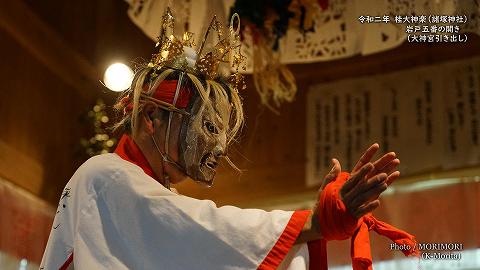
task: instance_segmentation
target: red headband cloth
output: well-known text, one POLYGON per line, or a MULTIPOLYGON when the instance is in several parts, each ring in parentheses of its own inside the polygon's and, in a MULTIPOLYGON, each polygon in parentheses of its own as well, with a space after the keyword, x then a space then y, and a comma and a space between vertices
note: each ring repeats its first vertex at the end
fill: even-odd
POLYGON ((370 248, 369 231, 373 230, 379 234, 388 237, 394 242, 400 245, 408 245, 412 248, 408 250, 402 250, 406 256, 413 255, 418 255, 418 251, 415 249, 416 245, 415 237, 384 222, 375 219, 372 214, 368 214, 356 220, 347 210, 339 195, 339 191, 342 186, 348 179, 350 175, 348 173, 342 172, 336 179, 327 185, 320 195, 319 208, 319 222, 323 238, 328 241, 331 240, 341 240, 351 238, 351 250, 352 266, 354 270, 372 270, 372 258, 370 248))
MULTIPOLYGON (((159 85, 154 91, 152 97, 159 100, 173 104, 174 99, 178 80, 163 80, 159 85)), ((192 96, 192 90, 184 86, 181 86, 176 102, 175 107, 181 109, 183 109, 187 107, 192 96)), ((133 109, 133 104, 131 96, 125 96, 121 101, 122 104, 127 104, 124 109, 124 114, 130 113, 133 109)), ((145 92, 148 88, 144 87, 145 92)))

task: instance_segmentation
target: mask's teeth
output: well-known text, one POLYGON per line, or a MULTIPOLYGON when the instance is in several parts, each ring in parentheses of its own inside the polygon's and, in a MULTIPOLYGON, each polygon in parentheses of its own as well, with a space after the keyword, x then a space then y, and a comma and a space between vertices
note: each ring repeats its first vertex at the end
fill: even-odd
POLYGON ((209 167, 209 168, 214 169, 217 167, 217 162, 213 161, 210 161, 205 164, 209 167))

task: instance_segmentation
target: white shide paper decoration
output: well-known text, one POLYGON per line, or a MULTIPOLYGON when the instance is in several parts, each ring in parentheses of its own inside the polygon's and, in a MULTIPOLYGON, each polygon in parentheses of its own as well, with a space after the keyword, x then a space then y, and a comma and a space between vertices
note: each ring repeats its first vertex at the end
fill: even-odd
MULTIPOLYGON (((359 54, 363 55, 370 54, 394 48, 405 42, 407 35, 405 31, 406 24, 384 23, 361 24, 358 19, 361 16, 389 16, 391 21, 397 14, 402 16, 409 15, 465 15, 468 23, 460 25, 462 32, 472 32, 480 35, 480 7, 477 0, 454 0, 450 1, 422 0, 329 0, 327 9, 319 12, 315 22, 315 32, 303 34, 294 29, 289 29, 285 37, 280 40, 280 63, 306 63, 339 59, 359 54)), ((235 0, 177 0, 173 1, 159 0, 130 0, 128 14, 132 21, 149 37, 155 41, 160 29, 161 19, 166 7, 170 7, 176 19, 176 30, 180 33, 184 31, 184 26, 188 25, 188 30, 196 35, 195 40, 200 40, 213 15, 217 15, 220 22, 228 23, 228 13, 235 0)), ((247 57, 247 72, 253 72, 253 50, 252 39, 247 36, 244 41, 243 52, 247 57)))

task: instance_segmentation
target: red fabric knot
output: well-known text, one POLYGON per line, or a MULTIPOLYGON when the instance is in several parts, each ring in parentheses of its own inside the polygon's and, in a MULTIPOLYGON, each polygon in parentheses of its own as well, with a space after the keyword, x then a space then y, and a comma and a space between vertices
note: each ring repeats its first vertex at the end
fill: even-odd
MULTIPOLYGON (((174 99, 177 86, 177 80, 163 80, 160 84, 155 91, 152 96, 157 99, 173 104, 174 99)), ((180 108, 186 108, 189 102, 192 95, 192 90, 184 86, 181 86, 176 102, 175 107, 180 108)))
MULTIPOLYGON (((152 95, 153 98, 166 102, 173 104, 174 99, 178 80, 165 80, 161 82, 152 95)), ((181 86, 176 102, 175 107, 181 109, 182 109, 187 107, 192 96, 193 92, 189 87, 181 86)), ((129 95, 121 99, 121 104, 128 104, 124 108, 124 114, 129 114, 133 109, 133 100, 129 95)), ((146 92, 148 88, 145 84, 143 91, 146 92)))
POLYGON ((398 244, 402 244, 409 245, 412 249, 403 251, 406 256, 413 255, 418 255, 418 251, 415 249, 416 243, 414 236, 409 234, 375 218, 372 214, 368 214, 359 219, 354 218, 348 211, 340 197, 339 190, 348 179, 350 175, 348 173, 342 172, 336 179, 327 185, 320 195, 318 210, 319 211, 318 220, 321 229, 322 235, 325 240, 341 240, 351 238, 351 250, 352 266, 354 270, 359 270, 372 269, 372 258, 370 248, 369 231, 373 230, 379 234, 387 237, 398 244))
POLYGON ((341 173, 336 179, 327 185, 320 195, 319 207, 320 213, 319 218, 319 222, 323 238, 329 241, 332 240, 342 240, 350 238, 355 233, 361 222, 348 213, 348 211, 340 198, 339 191, 343 184, 348 178, 348 173, 341 173))

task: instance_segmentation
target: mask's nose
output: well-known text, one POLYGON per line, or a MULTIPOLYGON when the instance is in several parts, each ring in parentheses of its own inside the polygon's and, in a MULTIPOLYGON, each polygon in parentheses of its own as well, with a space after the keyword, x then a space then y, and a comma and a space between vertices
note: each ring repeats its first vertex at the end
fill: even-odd
POLYGON ((220 147, 217 147, 215 148, 213 153, 216 158, 220 158, 225 155, 225 150, 220 147))
POLYGON ((226 153, 226 134, 224 133, 219 136, 219 139, 213 151, 214 156, 217 158, 219 158, 225 155, 226 153))

